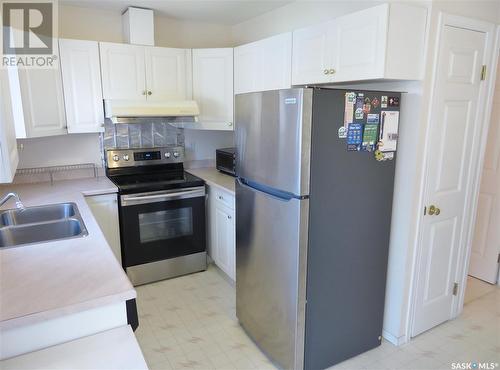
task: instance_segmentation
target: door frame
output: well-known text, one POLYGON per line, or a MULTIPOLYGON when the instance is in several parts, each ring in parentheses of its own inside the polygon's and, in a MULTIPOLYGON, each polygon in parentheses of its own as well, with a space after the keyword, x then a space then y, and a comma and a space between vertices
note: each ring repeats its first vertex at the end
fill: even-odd
MULTIPOLYGON (((452 310, 451 319, 456 318, 463 310, 464 293, 471 250, 471 246, 477 210, 478 197, 488 131, 492 107, 493 96, 496 68, 492 68, 497 63, 500 32, 500 27, 496 30, 496 26, 491 23, 470 18, 440 12, 439 16, 433 60, 433 68, 431 80, 431 86, 435 86, 437 82, 437 68, 444 27, 449 26, 482 32, 486 33, 486 44, 483 57, 488 68, 485 82, 480 88, 479 102, 484 101, 484 103, 478 103, 478 111, 475 119, 480 125, 479 131, 474 139, 472 146, 472 153, 473 157, 469 166, 470 175, 466 185, 468 189, 466 202, 471 210, 469 220, 464 220, 465 228, 463 233, 462 243, 459 247, 458 256, 458 266, 455 278, 459 283, 459 293, 452 310)), ((430 134, 429 124, 436 114, 434 104, 430 103, 428 107, 428 116, 423 148, 423 174, 418 199, 418 213, 416 229, 416 245, 413 266, 413 271, 410 286, 410 308, 407 320, 406 333, 407 340, 413 337, 413 328, 416 311, 417 291, 417 285, 420 279, 420 269, 422 261, 423 237, 423 210, 425 205, 430 157, 428 149, 430 134)), ((432 87, 430 101, 433 102, 436 89, 432 87)))

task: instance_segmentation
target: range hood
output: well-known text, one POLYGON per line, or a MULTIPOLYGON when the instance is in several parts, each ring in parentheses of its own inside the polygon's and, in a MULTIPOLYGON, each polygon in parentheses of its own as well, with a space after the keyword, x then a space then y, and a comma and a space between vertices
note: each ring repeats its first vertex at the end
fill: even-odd
POLYGON ((115 124, 122 123, 139 123, 162 122, 171 124, 175 126, 182 126, 186 124, 197 122, 197 117, 199 114, 199 108, 197 102, 192 100, 174 101, 164 101, 158 102, 126 100, 104 100, 105 117, 109 119, 115 124))

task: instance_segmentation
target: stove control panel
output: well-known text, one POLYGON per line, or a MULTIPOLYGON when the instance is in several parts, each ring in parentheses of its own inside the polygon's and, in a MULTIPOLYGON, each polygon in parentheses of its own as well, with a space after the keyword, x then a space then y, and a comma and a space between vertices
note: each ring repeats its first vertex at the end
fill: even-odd
POLYGON ((135 149, 114 149, 106 151, 106 163, 108 168, 115 168, 139 166, 174 163, 179 163, 184 161, 184 147, 180 146, 174 146, 170 147, 147 148, 135 149))

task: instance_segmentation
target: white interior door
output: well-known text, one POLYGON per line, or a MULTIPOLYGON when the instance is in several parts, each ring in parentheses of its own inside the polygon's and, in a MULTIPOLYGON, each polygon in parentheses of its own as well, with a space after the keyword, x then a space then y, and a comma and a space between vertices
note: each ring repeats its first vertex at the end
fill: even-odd
POLYGON ((470 260, 469 275, 473 276, 493 284, 497 282, 498 266, 498 257, 500 250, 500 135, 500 62, 497 67, 497 75, 491 120, 487 144, 482 178, 478 203, 478 208, 475 231, 472 247, 470 260))
POLYGON ((469 205, 471 166, 477 159, 473 149, 474 137, 478 132, 479 123, 477 112, 486 37, 485 33, 445 25, 442 30, 438 59, 432 112, 427 147, 428 153, 426 185, 425 189, 426 213, 422 218, 421 251, 418 267, 416 296, 412 335, 414 336, 452 318, 455 299, 454 286, 457 281, 458 258, 460 250, 466 240, 466 222, 470 216, 467 212, 469 205), (430 205, 435 206, 439 211, 432 212, 430 205))

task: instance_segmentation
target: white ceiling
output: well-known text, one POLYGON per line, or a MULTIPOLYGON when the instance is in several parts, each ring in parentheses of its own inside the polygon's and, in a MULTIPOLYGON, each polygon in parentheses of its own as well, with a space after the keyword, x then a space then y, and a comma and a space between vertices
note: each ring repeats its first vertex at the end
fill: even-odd
POLYGON ((233 25, 255 17, 292 2, 293 1, 269 0, 262 0, 258 1, 248 0, 228 0, 224 1, 204 0, 199 0, 195 1, 189 0, 103 0, 99 1, 95 0, 59 0, 59 4, 113 10, 122 12, 129 6, 134 6, 148 8, 155 10, 155 14, 183 20, 204 22, 233 25))

